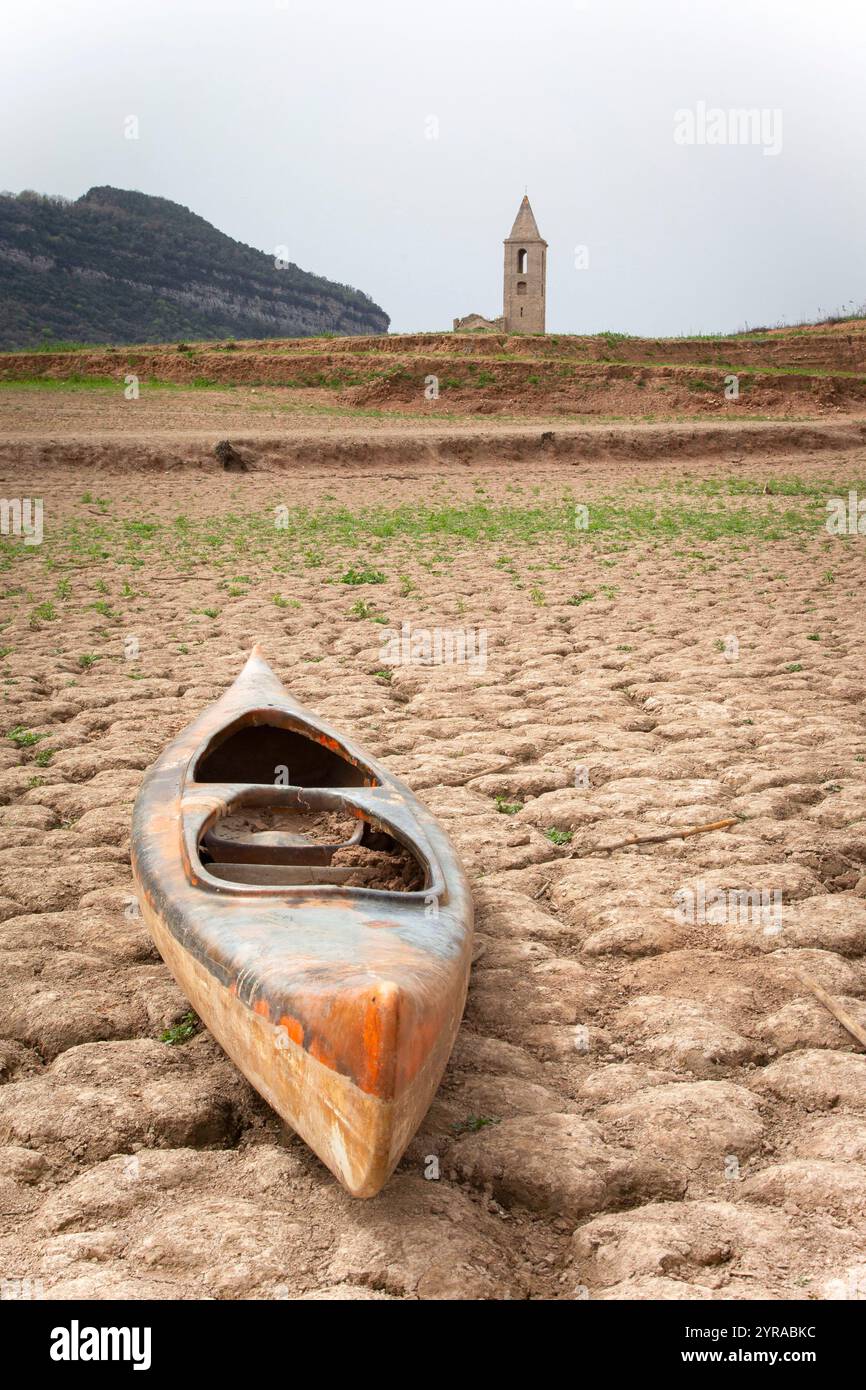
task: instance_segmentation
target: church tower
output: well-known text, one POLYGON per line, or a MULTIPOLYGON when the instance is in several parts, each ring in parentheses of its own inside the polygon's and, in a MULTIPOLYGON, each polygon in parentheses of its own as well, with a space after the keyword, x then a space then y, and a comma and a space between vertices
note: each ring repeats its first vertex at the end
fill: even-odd
POLYGON ((507 332, 516 333, 545 334, 546 243, 541 237, 527 196, 524 196, 510 234, 504 243, 504 327, 507 332))

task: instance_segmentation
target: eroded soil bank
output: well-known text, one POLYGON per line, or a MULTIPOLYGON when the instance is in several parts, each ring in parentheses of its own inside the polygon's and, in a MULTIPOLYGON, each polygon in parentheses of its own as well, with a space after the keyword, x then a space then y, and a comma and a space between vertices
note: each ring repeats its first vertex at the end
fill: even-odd
POLYGON ((866 399, 866 319, 775 332, 696 338, 644 339, 611 332, 592 336, 435 333, 398 335, 156 344, 133 346, 46 345, 46 350, 0 353, 0 384, 4 393, 16 383, 46 386, 65 385, 135 396, 170 387, 220 393, 233 387, 251 392, 263 413, 275 392, 287 397, 278 408, 289 413, 305 408, 375 416, 383 413, 439 420, 458 414, 476 417, 509 415, 641 420, 716 417, 734 422, 757 418, 826 418, 863 410, 866 399))

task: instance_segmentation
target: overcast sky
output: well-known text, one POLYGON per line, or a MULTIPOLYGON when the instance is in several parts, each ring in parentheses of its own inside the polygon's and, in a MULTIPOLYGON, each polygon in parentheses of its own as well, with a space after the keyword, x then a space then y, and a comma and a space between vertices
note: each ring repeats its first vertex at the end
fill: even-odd
POLYGON ((392 331, 450 328, 454 315, 502 312, 502 244, 526 187, 548 251, 548 331, 665 334, 724 331, 809 317, 866 301, 866 0, 319 0, 3 0, 0 51, 0 188, 80 195, 93 185, 110 184, 176 199, 238 240, 267 251, 283 245, 299 266, 365 290, 392 315, 392 331), (745 108, 764 113, 748 144, 731 112, 745 108), (139 139, 124 138, 129 116, 137 117, 139 139))

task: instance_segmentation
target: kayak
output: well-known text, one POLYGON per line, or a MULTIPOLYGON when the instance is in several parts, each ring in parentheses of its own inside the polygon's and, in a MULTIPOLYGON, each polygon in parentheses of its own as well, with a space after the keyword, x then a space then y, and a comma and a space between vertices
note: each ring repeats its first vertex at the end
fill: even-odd
POLYGON ((256 648, 235 683, 164 751, 145 776, 133 811, 132 848, 133 871, 141 910, 156 947, 198 1015, 244 1076, 355 1197, 374 1197, 392 1173, 430 1105, 451 1052, 464 1009, 472 947, 472 900, 457 854, 432 814, 386 768, 294 701, 256 648))

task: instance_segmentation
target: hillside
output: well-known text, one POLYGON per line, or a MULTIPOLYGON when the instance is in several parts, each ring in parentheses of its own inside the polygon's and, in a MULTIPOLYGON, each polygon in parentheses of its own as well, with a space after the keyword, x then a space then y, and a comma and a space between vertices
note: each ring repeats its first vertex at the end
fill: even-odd
POLYGON ((255 339, 335 333, 349 335, 387 332, 389 317, 365 293, 304 271, 293 264, 278 270, 274 257, 237 242, 183 206, 163 198, 109 187, 96 187, 74 202, 34 194, 0 195, 0 348, 27 348, 51 340, 97 343, 154 342, 187 337, 202 339, 232 337, 255 339))

